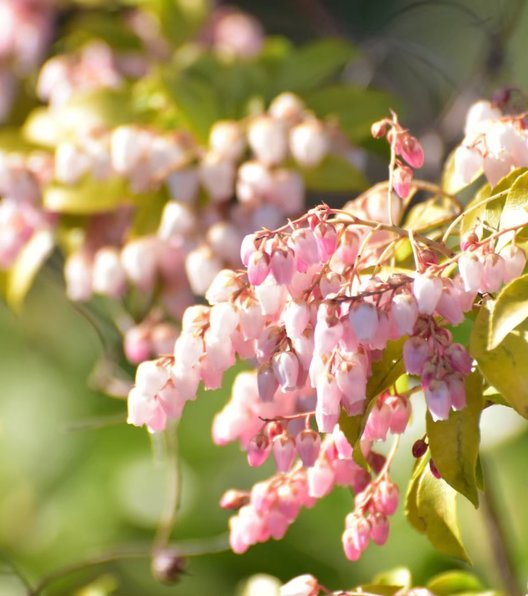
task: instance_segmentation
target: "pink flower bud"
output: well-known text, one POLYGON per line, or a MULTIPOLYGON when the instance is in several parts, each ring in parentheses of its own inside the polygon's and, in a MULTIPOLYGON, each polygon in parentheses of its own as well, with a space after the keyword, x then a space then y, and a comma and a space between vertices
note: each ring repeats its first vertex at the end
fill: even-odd
POLYGON ((150 334, 148 330, 140 326, 135 326, 126 331, 124 341, 124 351, 127 358, 132 364, 138 364, 148 359, 151 354, 151 347, 152 349, 150 334))
POLYGON ((270 201, 275 206, 280 209, 280 213, 284 215, 297 215, 303 210, 305 194, 305 186, 303 178, 298 172, 283 168, 273 170, 271 183, 265 195, 266 200, 270 201))
POLYGON ((185 168, 169 173, 165 180, 168 187, 171 199, 182 203, 189 204, 193 203, 197 197, 199 188, 199 181, 198 174, 195 168, 185 168))
POLYGON ((271 326, 264 329, 258 340, 256 355, 259 362, 266 362, 270 360, 273 353, 275 352, 280 341, 283 336, 283 332, 281 328, 277 326, 271 326))
POLYGON ((365 302, 360 302, 352 306, 348 316, 349 322, 358 340, 365 343, 371 341, 376 333, 379 322, 378 310, 373 304, 365 302))
POLYGON ((451 399, 449 389, 447 385, 444 381, 433 379, 425 390, 425 395, 427 406, 432 417, 433 421, 448 419, 451 406, 451 399))
POLYGON ((324 262, 328 261, 335 251, 337 247, 337 232, 335 228, 332 224, 328 224, 324 222, 320 222, 315 227, 313 231, 317 244, 321 260, 324 262))
POLYGON ((271 103, 268 111, 271 116, 277 119, 282 120, 289 124, 297 122, 303 115, 305 106, 300 97, 293 93, 285 92, 274 98, 271 103))
POLYGON ((291 282, 295 269, 295 253, 290 249, 276 248, 273 252, 271 256, 270 269, 278 285, 287 285, 291 282))
POLYGON ((336 384, 343 394, 342 401, 343 407, 352 415, 358 408, 362 409, 366 396, 366 390, 367 378, 365 369, 359 361, 356 360, 352 361, 343 361, 338 367, 335 372, 336 384))
POLYGON ((323 123, 313 118, 307 120, 293 128, 290 134, 290 147, 291 153, 294 158, 302 167, 313 168, 317 166, 324 158, 327 154, 330 148, 329 139, 323 123))
POLYGON ((411 405, 409 399, 398 395, 392 395, 385 398, 385 403, 389 408, 391 413, 390 422, 390 429, 393 434, 401 434, 406 430, 411 414, 411 405))
POLYGON ((413 171, 408 166, 400 165, 394 170, 393 175, 393 183, 394 189, 400 198, 404 199, 409 195, 411 187, 413 176, 413 171))
POLYGON ((263 364, 258 370, 257 378, 258 390, 260 399, 264 402, 271 402, 275 396, 275 393, 279 387, 279 383, 275 374, 272 368, 269 364, 263 364))
POLYGON ((374 440, 385 441, 390 426, 391 418, 391 409, 384 403, 377 403, 370 413, 366 423, 362 438, 372 441, 374 440))
POLYGON ((400 135, 400 153, 407 163, 413 168, 418 169, 422 167, 424 162, 424 153, 420 144, 416 138, 409 134, 400 135))
POLYGON ((206 300, 212 305, 223 303, 229 301, 235 293, 239 292, 241 288, 241 284, 235 272, 229 269, 223 269, 215 276, 206 293, 206 300))
POLYGON ((406 341, 403 348, 403 356, 406 370, 410 374, 420 375, 427 360, 430 354, 430 349, 426 340, 419 336, 413 336, 406 341))
POLYGON ((306 328, 310 321, 311 315, 310 310, 306 304, 301 302, 292 301, 288 302, 282 314, 282 319, 284 323, 287 335, 290 339, 294 339, 301 336, 301 335, 306 328))
POLYGON ((293 438, 286 435, 281 435, 274 438, 272 442, 272 448, 277 470, 279 472, 287 472, 290 468, 296 456, 297 451, 296 450, 295 440, 293 438))
POLYGON ((252 340, 258 338, 262 332, 264 325, 264 318, 260 304, 253 300, 244 303, 240 310, 239 317, 240 315, 240 329, 245 340, 252 340))
POLYGON ((376 509, 378 512, 388 516, 393 515, 397 510, 399 502, 399 490, 396 484, 388 480, 382 480, 377 486, 374 495, 374 501, 376 509))
POLYGON ((299 229, 294 230, 290 238, 290 247, 294 250, 296 258, 296 267, 299 272, 306 272, 310 266, 320 262, 320 256, 318 247, 318 243, 314 234, 311 229, 299 229))
POLYGON ((361 552, 367 548, 370 537, 370 533, 371 527, 369 521, 364 517, 355 513, 347 515, 345 522, 346 528, 351 533, 349 538, 355 549, 361 552))
POLYGON ((458 263, 459 272, 464 284, 465 291, 475 291, 479 290, 482 284, 483 270, 483 265, 476 253, 473 252, 469 253, 465 253, 459 258, 458 263))
POLYGON ((443 287, 442 282, 439 278, 426 274, 417 274, 413 282, 413 293, 418 305, 419 312, 423 314, 432 314, 434 311, 441 297, 443 287))
POLYGON ((461 410, 465 408, 467 403, 466 398, 466 392, 464 379, 459 375, 449 375, 445 380, 447 384, 450 396, 451 406, 454 410, 461 410))
POLYGON ((390 313, 398 333, 398 336, 409 335, 412 333, 418 316, 418 307, 415 298, 410 294, 402 293, 396 295, 392 300, 390 313))
POLYGON ((370 522, 371 526, 370 537, 374 543, 381 546, 385 544, 388 538, 390 528, 388 518, 384 515, 378 512, 376 512, 370 516, 370 522))
POLYGON ((335 478, 335 474, 330 466, 321 462, 316 462, 314 466, 310 467, 307 471, 308 493, 310 497, 321 498, 329 493, 333 487, 335 478))
POLYGON ((247 447, 247 454, 248 464, 252 467, 259 467, 265 462, 269 455, 270 451, 270 445, 268 437, 263 433, 257 433, 250 441, 247 447))
POLYGON ((275 354, 272 361, 273 371, 277 380, 283 391, 292 391, 297 387, 299 376, 299 361, 294 352, 288 351, 283 351, 275 354))
POLYGON ((342 395, 334 379, 328 379, 327 375, 321 374, 317 381, 317 395, 316 416, 317 426, 321 432, 332 432, 333 429, 339 418, 340 412, 340 403, 342 395))
POLYGON ((319 455, 321 443, 321 439, 320 434, 312 430, 308 429, 300 432, 296 439, 297 450, 304 467, 308 468, 314 465, 319 455))
POLYGON ((336 251, 334 254, 334 259, 336 259, 345 265, 349 266, 354 264, 358 255, 359 245, 359 239, 357 234, 352 229, 346 229, 341 234, 339 243, 336 251))
POLYGON ((248 279, 251 285, 257 286, 263 283, 270 271, 270 257, 265 253, 261 251, 253 252, 249 258, 247 273, 248 271, 248 279))
POLYGON ((523 250, 519 247, 513 244, 511 244, 499 252, 504 260, 504 282, 507 283, 518 277, 522 274, 526 264, 526 256, 523 250))
POLYGON ((448 346, 444 353, 449 360, 455 371, 459 372, 463 375, 468 375, 471 371, 473 361, 464 346, 456 343, 448 346))
POLYGON ((269 116, 259 116, 250 124, 248 132, 248 141, 251 148, 256 155, 257 159, 268 165, 274 165, 284 161, 288 151, 286 129, 284 123, 269 116))
POLYGON ((342 536, 342 542, 345 555, 349 561, 357 561, 361 556, 362 551, 357 549, 354 544, 355 536, 353 529, 346 529, 342 536))
POLYGON ((504 280, 505 266, 503 258, 495 253, 489 253, 484 256, 483 263, 483 270, 480 290, 488 292, 497 292, 503 284, 504 280))

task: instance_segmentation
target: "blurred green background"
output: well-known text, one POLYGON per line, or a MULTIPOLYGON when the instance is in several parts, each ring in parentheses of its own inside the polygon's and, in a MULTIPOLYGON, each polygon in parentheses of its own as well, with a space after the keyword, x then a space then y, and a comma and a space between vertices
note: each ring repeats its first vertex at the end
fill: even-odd
MULTIPOLYGON (((125 403, 90 390, 86 382, 104 347, 92 325, 64 298, 60 280, 43 273, 32 290, 23 313, 17 317, 0 305, 0 550, 4 561, 0 567, 0 595, 24 595, 27 591, 11 564, 33 584, 41 577, 67 564, 135 547, 148 551, 166 494, 166 463, 145 431, 124 425, 125 403)), ((366 56, 346 74, 353 80, 371 82, 402 97, 407 124, 420 135, 428 151, 430 174, 438 174, 438 162, 460 133, 464 113, 470 102, 503 86, 528 88, 528 69, 525 64, 528 30, 528 8, 523 0, 383 1, 248 0, 237 4, 260 18, 269 33, 281 33, 300 41, 324 35, 343 35, 358 45, 366 56)), ((344 518, 354 505, 349 492, 341 488, 299 517, 283 541, 256 546, 242 557, 227 553, 193 558, 179 585, 164 587, 151 577, 148 558, 121 561, 91 567, 51 584, 47 594, 97 594, 97 584, 123 595, 228 595, 236 593, 244 579, 256 573, 268 573, 284 580, 309 571, 330 587, 349 587, 372 578, 377 572, 399 565, 408 566, 419 584, 438 571, 457 567, 459 563, 437 554, 425 539, 408 527, 401 513, 394 520, 388 545, 382 549, 371 545, 359 564, 347 563, 339 544, 344 518)), ((216 506, 222 493, 229 487, 248 488, 256 480, 267 476, 270 469, 249 470, 238 447, 213 448, 210 432, 212 418, 227 399, 228 385, 225 390, 204 395, 188 406, 179 430, 182 471, 182 504, 173 536, 174 540, 216 537, 226 532, 228 515, 216 506)), ((487 442, 488 482, 496 494, 514 552, 519 578, 528 578, 528 483, 525 464, 528 447, 528 433, 505 413, 485 422, 484 436, 487 442)), ((461 502, 460 511, 464 536, 478 575, 487 586, 498 587, 500 582, 481 513, 461 502)), ((412 464, 410 445, 421 433, 418 425, 399 455, 396 479, 405 480, 412 464)), ((372 182, 382 173, 372 168, 372 182)))

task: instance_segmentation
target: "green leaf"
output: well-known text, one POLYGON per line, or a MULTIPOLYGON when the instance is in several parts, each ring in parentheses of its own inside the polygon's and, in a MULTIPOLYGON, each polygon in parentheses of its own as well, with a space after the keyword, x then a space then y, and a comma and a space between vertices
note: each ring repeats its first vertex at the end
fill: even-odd
POLYGON ((128 192, 127 185, 122 178, 112 178, 101 181, 96 180, 91 177, 87 176, 78 184, 71 186, 59 184, 52 184, 45 189, 43 195, 43 203, 46 209, 54 212, 85 215, 112 210, 121 204, 126 202, 128 192))
POLYGON ((299 170, 304 179, 307 189, 313 191, 334 192, 358 190, 364 189, 367 185, 367 181, 363 174, 357 168, 344 158, 330 153, 317 168, 300 168, 299 170))
POLYGON ((15 311, 20 311, 24 300, 39 270, 53 250, 54 244, 53 234, 48 230, 43 230, 35 233, 19 254, 16 260, 7 273, 5 284, 5 289, 6 301, 9 307, 15 311))
POLYGON ((441 573, 430 580, 426 587, 437 596, 448 596, 461 593, 468 592, 482 591, 484 587, 476 577, 468 572, 457 570, 441 573))
POLYGON ((513 184, 512 184, 505 201, 504 207, 500 216, 500 229, 516 226, 523 223, 528 224, 528 171, 524 170, 525 172, 518 176, 513 184))
POLYGON ((345 435, 350 445, 354 446, 360 437, 363 429, 363 415, 349 416, 342 408, 339 420, 339 427, 345 435))
POLYGON ((374 594, 377 596, 394 596, 401 592, 401 586, 393 585, 389 585, 373 583, 374 584, 364 584, 354 589, 352 593, 365 593, 370 595, 374 594))
POLYGON ((274 83, 276 93, 283 91, 301 92, 309 90, 317 86, 356 56, 357 52, 353 46, 345 41, 333 38, 315 41, 300 48, 293 49, 279 68, 274 83))
POLYGON ((421 478, 429 460, 425 455, 415 461, 410 481, 407 488, 405 500, 405 515, 407 519, 415 529, 421 532, 422 530, 422 524, 419 517, 418 504, 418 489, 421 478))
POLYGON ((428 411, 426 418, 426 426, 431 456, 445 481, 451 485, 454 489, 468 498, 476 508, 479 502, 477 485, 476 470, 480 439, 479 422, 483 404, 482 395, 482 378, 479 373, 474 372, 466 378, 466 387, 467 405, 463 410, 452 412, 447 420, 434 422, 428 411))
POLYGON ((382 573, 374 577, 373 582, 374 584, 381 585, 398 586, 402 588, 410 589, 412 585, 412 578, 410 570, 405 567, 397 567, 382 573))
POLYGON ((498 295, 491 312, 489 328, 488 345, 488 349, 492 350, 498 346, 508 334, 514 330, 519 325, 528 318, 528 274, 514 280, 504 287, 498 295))
POLYGON ((304 94, 304 98, 309 108, 313 110, 319 117, 335 117, 339 123, 340 127, 350 140, 357 143, 371 136, 370 129, 372 122, 387 116, 391 107, 396 110, 399 106, 397 101, 386 93, 377 90, 367 89, 362 87, 343 84, 336 84, 304 94))
POLYGON ((164 79, 165 86, 172 100, 179 115, 187 127, 203 142, 207 142, 211 126, 222 117, 219 108, 219 100, 213 86, 209 83, 195 77, 185 76, 171 76, 164 79))
POLYGON ((470 353, 477 363, 485 379, 500 392, 508 404, 524 417, 528 419, 528 376, 525 371, 528 361, 528 320, 523 321, 517 328, 509 333, 495 349, 488 350, 488 340, 490 329, 490 312, 487 307, 482 306, 475 322, 470 342, 470 353))
POLYGON ((14 152, 23 154, 35 149, 34 145, 26 141, 21 134, 20 129, 4 127, 0 131, 0 151, 11 153, 14 152))
POLYGON ((419 481, 416 495, 417 501, 417 518, 419 522, 420 530, 440 552, 469 562, 469 558, 462 544, 456 517, 456 492, 444 480, 435 478, 427 466, 419 481))

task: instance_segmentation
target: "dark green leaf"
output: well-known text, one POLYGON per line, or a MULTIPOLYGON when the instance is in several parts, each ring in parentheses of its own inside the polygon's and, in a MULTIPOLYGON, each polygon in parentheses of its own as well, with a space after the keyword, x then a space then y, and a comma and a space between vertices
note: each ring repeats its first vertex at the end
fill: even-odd
POLYGON ((451 412, 447 420, 434 422, 430 414, 426 414, 426 426, 431 456, 445 481, 471 501, 478 508, 478 494, 476 474, 476 469, 480 440, 479 422, 482 409, 482 378, 479 373, 475 372, 467 377, 466 384, 467 406, 462 410, 455 412, 451 412))

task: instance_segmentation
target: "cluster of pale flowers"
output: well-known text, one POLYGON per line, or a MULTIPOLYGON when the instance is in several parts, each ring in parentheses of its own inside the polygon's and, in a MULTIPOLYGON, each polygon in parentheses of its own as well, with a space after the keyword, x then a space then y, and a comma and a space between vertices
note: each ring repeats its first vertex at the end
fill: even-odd
POLYGON ((487 101, 483 100, 475 103, 470 109, 466 118, 465 137, 454 153, 453 159, 454 167, 454 184, 462 187, 476 178, 482 172, 493 187, 505 176, 515 168, 528 166, 528 133, 523 116, 504 114, 498 106, 487 101))
POLYGON ((355 510, 347 517, 342 546, 349 560, 357 560, 370 541, 383 545, 388 535, 388 518, 397 508, 399 495, 382 456, 372 451, 372 441, 385 440, 388 432, 403 433, 410 417, 409 395, 384 393, 373 400, 359 444, 351 445, 339 425, 342 409, 350 416, 364 414, 367 402, 367 386, 374 364, 381 359, 389 341, 404 338, 403 353, 406 373, 418 376, 432 420, 446 420, 451 411, 466 407, 465 378, 473 364, 463 345, 457 344, 442 323, 458 326, 472 307, 478 292, 494 291, 521 273, 526 261, 523 251, 511 243, 497 253, 493 241, 464 241, 458 264, 459 272, 449 278, 432 248, 424 246, 419 268, 414 274, 362 272, 373 265, 390 239, 369 252, 360 248, 371 240, 371 228, 354 214, 321 206, 273 232, 266 230, 245 236, 240 253, 246 272, 220 271, 206 293, 210 306, 191 306, 183 316, 182 330, 171 355, 139 365, 135 387, 129 395, 129 423, 146 426, 152 432, 163 430, 170 418, 179 418, 186 401, 195 399, 200 381, 206 390, 221 387, 224 372, 235 364, 237 357, 256 363, 256 373, 242 373, 235 383, 231 400, 215 419, 212 436, 219 445, 239 439, 251 466, 261 465, 272 452, 278 473, 267 481, 256 484, 249 493, 228 492, 222 506, 239 510, 230 523, 232 549, 239 553, 258 542, 282 537, 303 506, 308 508, 338 485, 350 486, 356 494, 355 510), (369 462, 374 478, 356 462, 363 457, 369 462))

